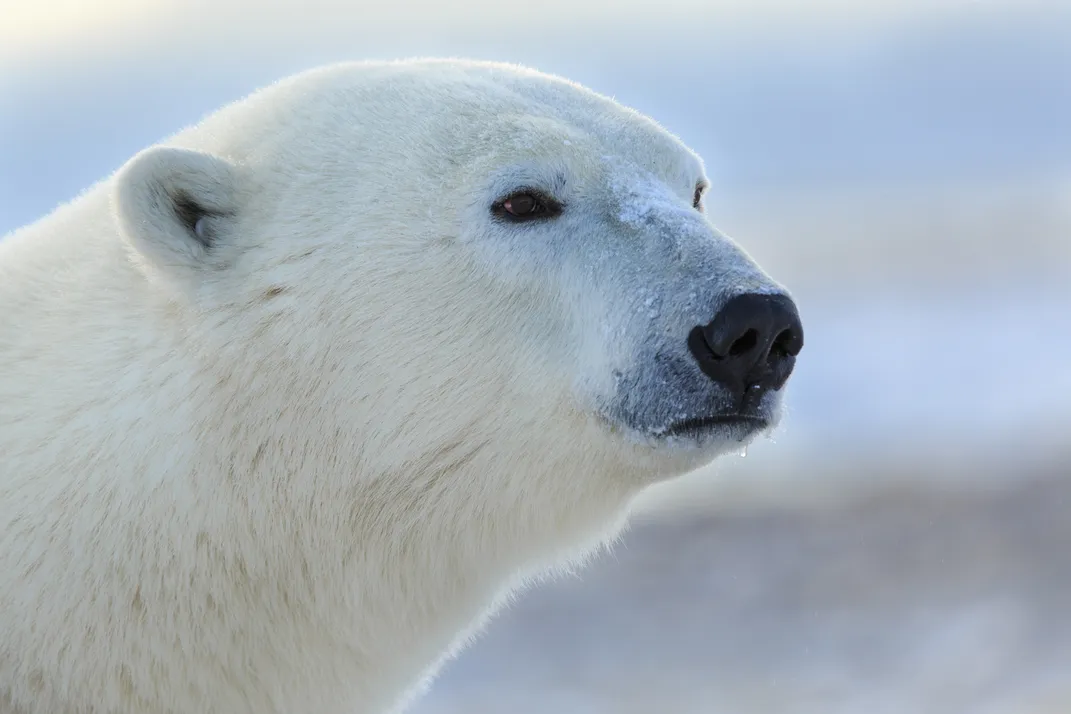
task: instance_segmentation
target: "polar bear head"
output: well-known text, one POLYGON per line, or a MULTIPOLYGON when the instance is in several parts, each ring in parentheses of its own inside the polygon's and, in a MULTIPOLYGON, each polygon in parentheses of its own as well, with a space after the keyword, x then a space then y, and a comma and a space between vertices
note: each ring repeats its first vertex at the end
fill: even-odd
POLYGON ((483 467, 497 473, 543 471, 564 479, 605 477, 640 485, 695 468, 769 430, 778 420, 782 392, 804 337, 791 297, 713 224, 702 203, 707 182, 700 158, 654 121, 571 82, 514 66, 454 61, 342 64, 301 74, 228 107, 169 142, 136 155, 118 175, 113 205, 133 260, 187 322, 189 342, 241 428, 272 422, 303 448, 378 474, 440 466, 449 469, 482 453, 483 467))

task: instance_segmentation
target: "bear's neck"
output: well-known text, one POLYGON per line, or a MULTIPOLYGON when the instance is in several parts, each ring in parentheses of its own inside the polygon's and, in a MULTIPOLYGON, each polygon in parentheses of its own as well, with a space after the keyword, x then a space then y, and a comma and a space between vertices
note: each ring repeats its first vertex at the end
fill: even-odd
MULTIPOLYGON (((320 415, 285 405, 331 402, 313 393, 298 401, 260 391, 284 388, 273 380, 231 384, 216 373, 202 392, 215 401, 203 414, 220 415, 217 423, 204 425, 204 437, 220 445, 203 485, 205 503, 192 510, 200 519, 204 550, 188 555, 194 561, 214 553, 214 573, 203 579, 223 583, 226 589, 212 595, 243 616, 250 627, 269 621, 275 630, 252 638, 241 652, 219 652, 219 660, 255 661, 259 673, 300 698, 313 696, 312 691, 332 693, 350 714, 382 714, 418 688, 526 578, 576 563, 619 533, 638 482, 625 477, 622 468, 597 470, 595 460, 577 460, 575 448, 531 449, 523 458, 475 434, 495 434, 492 425, 478 422, 427 439, 436 443, 414 444, 412 434, 383 437, 372 413, 360 415, 342 429, 353 438, 337 438, 337 424, 362 407, 354 403, 340 413, 320 415)), ((328 713, 336 700, 324 698, 315 710, 328 713)), ((597 443, 582 433, 579 443, 597 443)), ((214 627, 229 627, 222 618, 214 627)))
MULTIPOLYGON (((599 492, 578 490, 566 506, 560 495, 540 489, 536 475, 531 488, 494 501, 475 499, 463 484, 487 482, 487 473, 505 473, 512 465, 480 452, 454 470, 423 470, 417 465, 407 475, 385 474, 356 483, 346 496, 308 493, 274 518, 273 546, 262 551, 264 575, 275 583, 280 601, 273 603, 275 627, 294 629, 285 641, 301 644, 276 653, 290 671, 309 673, 318 662, 330 661, 337 675, 318 682, 294 681, 295 688, 317 685, 345 696, 350 714, 382 714, 412 695, 485 621, 525 579, 574 564, 617 535, 623 525, 631 490, 608 491, 604 481, 599 492)), ((570 480, 578 485, 599 483, 591 474, 578 473, 570 480)), ((572 467, 561 463, 547 465, 564 474, 572 467)), ((281 670, 273 675, 285 678, 293 676, 281 670)))

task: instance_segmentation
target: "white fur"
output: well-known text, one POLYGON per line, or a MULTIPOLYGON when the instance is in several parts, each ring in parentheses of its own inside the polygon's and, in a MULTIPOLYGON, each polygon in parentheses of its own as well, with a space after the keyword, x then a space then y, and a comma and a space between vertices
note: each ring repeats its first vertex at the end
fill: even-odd
POLYGON ((702 166, 690 151, 648 119, 565 81, 512 66, 445 61, 339 65, 299 75, 255 94, 142 154, 76 200, 0 242, 0 711, 4 714, 252 713, 376 714, 402 707, 524 579, 578 562, 622 528, 629 502, 646 484, 693 469, 734 445, 738 434, 676 445, 615 418, 614 374, 634 380, 632 409, 656 415, 689 408, 648 376, 643 350, 703 318, 734 290, 779 290, 690 204, 702 166), (567 209, 555 222, 516 226, 493 220, 487 208, 505 191, 535 183, 560 190, 567 209), (183 194, 204 210, 190 226, 177 219, 172 200, 183 194))

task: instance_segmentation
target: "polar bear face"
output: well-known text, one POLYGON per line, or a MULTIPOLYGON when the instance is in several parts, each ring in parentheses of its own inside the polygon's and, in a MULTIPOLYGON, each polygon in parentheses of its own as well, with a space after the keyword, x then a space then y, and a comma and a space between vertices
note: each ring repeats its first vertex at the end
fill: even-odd
POLYGON ((233 105, 171 142, 132 159, 119 178, 115 204, 135 261, 191 318, 205 350, 232 400, 331 444, 338 455, 384 471, 439 458, 450 444, 489 444, 504 464, 567 463, 644 479, 687 471, 769 430, 778 420, 780 395, 803 339, 791 299, 738 246, 714 229, 701 201, 707 182, 699 158, 651 120, 569 82, 520 68, 476 63, 425 61, 338 66, 298 76, 233 105))
POLYGON ((555 316, 554 339, 544 343, 555 361, 567 359, 575 407, 596 419, 612 435, 670 463, 699 463, 742 444, 776 425, 780 415, 781 393, 803 341, 802 327, 791 299, 737 245, 714 228, 702 204, 707 182, 700 158, 656 125, 617 107, 619 125, 606 120, 588 124, 552 115, 498 120, 495 142, 501 149, 480 159, 485 183, 462 220, 461 242, 473 248, 477 261, 500 280, 544 294, 554 305, 545 314, 555 316), (733 349, 747 353, 739 375, 717 363, 732 360, 733 349), (731 305, 743 305, 743 315, 724 326, 714 325, 731 305), (728 339, 718 356, 711 342, 728 339))

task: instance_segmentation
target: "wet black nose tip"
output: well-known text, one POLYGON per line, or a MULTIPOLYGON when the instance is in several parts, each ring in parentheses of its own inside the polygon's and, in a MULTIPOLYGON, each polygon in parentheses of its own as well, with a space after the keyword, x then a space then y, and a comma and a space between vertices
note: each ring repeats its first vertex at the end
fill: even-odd
POLYGON ((803 329, 796 305, 787 295, 747 293, 731 298, 708 325, 694 327, 688 338, 689 348, 703 372, 735 393, 742 394, 749 389, 758 392, 781 389, 791 374, 796 358, 803 346, 803 329))

